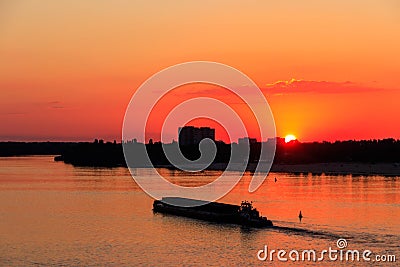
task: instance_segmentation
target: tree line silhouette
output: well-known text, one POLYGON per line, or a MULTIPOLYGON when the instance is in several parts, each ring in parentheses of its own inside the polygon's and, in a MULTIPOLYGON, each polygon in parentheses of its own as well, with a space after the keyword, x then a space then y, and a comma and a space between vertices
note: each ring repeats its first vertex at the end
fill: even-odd
MULTIPOLYGON (((392 138, 377 140, 318 142, 303 143, 296 141, 285 143, 282 138, 277 138, 274 164, 299 164, 339 162, 348 163, 400 163, 400 141, 392 138)), ((101 166, 108 167, 127 166, 124 156, 122 144, 115 142, 105 142, 100 139, 92 142, 0 142, 0 156, 45 155, 56 155, 55 160, 79 166, 101 166)), ((145 144, 137 142, 124 143, 133 154, 129 163, 129 167, 148 167, 149 163, 143 159, 143 154, 139 153, 146 150, 153 165, 158 166, 166 166, 170 164, 163 151, 163 145, 159 142, 145 144)), ((231 161, 240 163, 245 160, 239 144, 228 144, 218 141, 216 144, 217 152, 213 163, 228 163, 231 157, 231 150, 234 151, 231 161)), ((200 151, 198 145, 179 146, 183 155, 190 160, 197 160, 200 156, 200 151)), ((256 162, 260 160, 261 142, 250 144, 249 162, 256 162)), ((168 149, 179 145, 176 143, 164 144, 165 148, 168 149)))

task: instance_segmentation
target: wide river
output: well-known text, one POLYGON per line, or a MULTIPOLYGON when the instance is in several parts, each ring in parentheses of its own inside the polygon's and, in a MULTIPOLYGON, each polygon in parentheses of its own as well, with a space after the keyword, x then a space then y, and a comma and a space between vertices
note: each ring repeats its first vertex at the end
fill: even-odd
MULTIPOLYGON (((232 191, 220 201, 235 204, 243 200, 252 200, 255 207, 279 227, 272 229, 250 229, 234 225, 223 225, 185 218, 152 213, 152 199, 136 185, 128 170, 124 168, 78 168, 59 162, 54 162, 52 157, 24 157, 0 158, 0 266, 178 266, 182 265, 199 266, 312 266, 320 264, 324 266, 366 265, 373 262, 377 266, 397 266, 400 260, 400 177, 362 176, 298 175, 271 173, 259 190, 251 194, 247 190, 251 176, 248 172, 232 191), (359 250, 361 261, 349 262, 344 259, 348 250, 359 250), (269 257, 272 250, 285 250, 287 262, 279 261, 276 252, 272 254, 272 262, 269 257), (315 262, 309 260, 306 252, 302 261, 303 250, 315 250, 317 258, 315 262), (347 247, 338 249, 337 239, 346 239, 347 247), (268 256, 265 261, 261 261, 265 252, 257 253, 266 247, 268 256), (339 252, 326 253, 321 252, 330 248, 339 252), (300 223, 298 216, 300 209, 304 217, 300 223), (365 261, 362 253, 368 253, 365 261), (317 261, 323 254, 323 261, 317 261), (299 260, 295 261, 298 252, 299 260)), ((207 171, 189 176, 182 172, 163 169, 159 173, 178 184, 192 186, 206 183, 217 178, 221 173, 217 171, 207 171)), ((137 174, 146 174, 146 169, 136 169, 137 174)))

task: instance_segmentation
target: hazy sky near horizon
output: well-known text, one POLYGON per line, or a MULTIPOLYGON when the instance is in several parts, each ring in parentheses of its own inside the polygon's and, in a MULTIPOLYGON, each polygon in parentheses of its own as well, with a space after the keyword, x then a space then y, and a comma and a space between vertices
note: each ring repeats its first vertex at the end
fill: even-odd
MULTIPOLYGON (((99 138, 120 140, 123 117, 130 99, 135 91, 147 78, 166 67, 187 61, 200 60, 221 62, 238 69, 248 75, 263 91, 274 114, 278 135, 294 134, 303 141, 347 139, 400 138, 400 51, 400 2, 395 0, 313 1, 80 1, 16 1, 0 1, 0 140, 89 140, 99 138)), ((174 101, 182 99, 178 93, 174 101)), ((187 88, 187 94, 196 89, 187 88)), ((229 102, 230 97, 222 97, 229 102)))

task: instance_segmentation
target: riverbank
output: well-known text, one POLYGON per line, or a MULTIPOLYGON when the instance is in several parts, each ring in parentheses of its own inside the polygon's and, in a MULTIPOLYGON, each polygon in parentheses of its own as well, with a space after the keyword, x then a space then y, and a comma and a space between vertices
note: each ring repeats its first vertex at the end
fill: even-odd
MULTIPOLYGON (((400 163, 339 163, 327 163, 293 164, 273 164, 271 168, 270 172, 282 173, 305 174, 309 173, 318 175, 322 174, 339 175, 360 175, 367 176, 371 175, 394 176, 400 176, 400 163)), ((211 170, 225 170, 226 164, 216 163, 217 164, 212 164, 206 169, 211 170)), ((250 163, 246 169, 246 171, 254 172, 258 164, 254 163, 250 163)), ((239 165, 231 165, 231 171, 238 171, 244 168, 239 165)), ((174 169, 173 165, 161 165, 155 167, 162 168, 167 168, 174 169)))
POLYGON ((274 164, 271 169, 271 172, 286 173, 292 173, 296 174, 303 173, 321 174, 342 175, 371 175, 394 176, 400 176, 400 163, 378 163, 374 164, 360 163, 316 163, 314 164, 274 164))
MULTIPOLYGON (((367 176, 371 175, 394 176, 400 176, 400 163, 363 163, 355 162, 351 163, 345 162, 333 162, 329 163, 319 163, 297 164, 288 164, 274 163, 269 171, 279 173, 307 174, 309 173, 318 175, 322 174, 339 175, 360 175, 367 176)), ((222 171, 227 168, 227 163, 213 163, 206 169, 211 170, 217 170, 222 171)), ((235 171, 243 171, 243 164, 231 164, 230 170, 235 171)), ((255 172, 257 167, 257 163, 249 163, 245 171, 255 172)), ((153 167, 158 168, 176 169, 175 166, 168 164, 157 164, 153 167)), ((185 166, 185 169, 198 169, 195 165, 185 166)), ((121 167, 124 165, 116 165, 104 166, 101 167, 121 167)), ((82 166, 80 165, 71 164, 75 166, 82 166)), ((261 168, 260 172, 265 172, 261 168)), ((54 159, 57 160, 58 156, 54 159)))

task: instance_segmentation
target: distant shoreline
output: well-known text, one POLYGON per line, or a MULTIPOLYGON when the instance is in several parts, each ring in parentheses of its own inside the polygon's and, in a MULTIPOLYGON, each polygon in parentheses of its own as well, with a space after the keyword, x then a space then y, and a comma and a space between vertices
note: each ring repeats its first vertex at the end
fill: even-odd
MULTIPOLYGON (((322 175, 320 174, 335 175, 343 175, 366 176, 372 176, 376 175, 385 176, 400 176, 400 163, 342 163, 339 162, 335 163, 320 163, 298 164, 273 164, 269 172, 278 173, 307 174, 322 175)), ((225 164, 216 163, 209 166, 207 170, 223 171, 227 165, 225 164)), ((256 163, 250 163, 245 171, 254 172, 257 165, 256 163)), ((176 169, 173 165, 156 165, 155 168, 161 168, 176 169)), ((234 167, 231 171, 235 171, 234 167)))
POLYGON ((363 163, 311 163, 309 164, 276 164, 271 167, 271 172, 284 173, 292 173, 296 174, 305 173, 310 173, 318 175, 322 174, 337 175, 350 175, 371 176, 375 175, 388 176, 400 176, 400 163, 377 163, 373 164, 363 163))
MULTIPOLYGON (((326 174, 329 175, 343 175, 366 176, 372 176, 376 175, 393 177, 394 176, 400 177, 400 163, 360 163, 356 162, 352 163, 344 162, 335 162, 333 163, 318 163, 296 164, 284 164, 278 163, 272 165, 270 172, 277 173, 306 174, 310 173, 316 175, 326 174)), ((105 166, 87 166, 68 163, 61 161, 59 161, 65 164, 70 164, 75 167, 82 167, 111 168, 115 168, 120 167, 127 168, 123 165, 105 166)), ((223 171, 227 164, 214 163, 209 166, 206 170, 223 171)), ((257 165, 256 163, 250 163, 245 171, 254 172, 257 165)), ((155 165, 154 168, 177 169, 172 165, 155 165)), ((59 157, 55 155, 20 155, 11 157, 38 156, 44 156, 59 157)), ((6 156, 4 158, 8 158, 11 156, 6 156)), ((137 167, 140 168, 147 168, 145 167, 137 167)))
MULTIPOLYGON (((400 141, 392 138, 379 140, 343 141, 337 141, 333 143, 325 142, 302 143, 293 141, 286 144, 282 138, 277 138, 275 154, 271 171, 279 173, 289 173, 345 175, 367 175, 400 176, 400 141)), ((55 161, 62 161, 73 166, 92 167, 123 167, 128 165, 132 167, 151 167, 176 169, 167 158, 164 149, 172 149, 178 144, 174 143, 164 145, 159 142, 145 144, 133 141, 125 143, 129 150, 129 160, 125 157, 123 144, 114 142, 105 142, 101 139, 93 142, 64 143, 60 142, 0 142, 0 156, 47 155, 60 155, 55 157, 55 161), (145 153, 149 156, 146 160, 145 153)), ((235 143, 228 144, 216 142, 217 152, 212 164, 206 169, 211 170, 225 170, 229 162, 231 162, 229 170, 240 171, 244 168, 243 162, 249 161, 246 171, 255 172, 258 161, 265 162, 272 159, 266 158, 267 154, 261 155, 260 150, 269 145, 267 141, 263 143, 258 142, 250 144, 250 154, 246 157, 241 150, 241 146, 235 143)), ((200 155, 198 145, 185 145, 180 148, 185 157, 190 160, 198 159, 200 155)), ((267 166, 261 165, 265 171, 267 166)), ((189 168, 194 167, 191 163, 189 168)))

